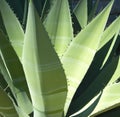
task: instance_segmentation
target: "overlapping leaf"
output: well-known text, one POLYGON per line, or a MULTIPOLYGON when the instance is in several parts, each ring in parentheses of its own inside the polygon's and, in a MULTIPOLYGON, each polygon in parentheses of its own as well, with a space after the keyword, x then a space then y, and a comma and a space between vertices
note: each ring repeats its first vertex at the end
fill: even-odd
POLYGON ((26 29, 24 45, 23 50, 23 57, 22 62, 23 60, 23 65, 26 76, 27 81, 32 99, 33 104, 34 108, 34 117, 40 117, 44 116, 55 117, 61 117, 63 113, 63 110, 66 97, 67 89, 67 87, 66 78, 59 59, 52 45, 48 36, 40 19, 36 11, 32 2, 30 0, 28 14, 27 25, 26 29))
POLYGON ((76 112, 82 108, 84 106, 101 91, 103 90, 110 80, 114 73, 116 69, 118 63, 119 57, 117 56, 118 57, 114 57, 109 64, 102 69, 96 78, 83 93, 81 93, 73 103, 72 102, 68 112, 68 115, 72 114, 76 112))
POLYGON ((0 86, 0 113, 2 116, 9 117, 18 117, 18 115, 11 100, 10 98, 0 86))
POLYGON ((69 7, 68 0, 56 0, 55 2, 54 0, 54 4, 51 9, 51 10, 48 15, 44 23, 45 26, 50 38, 52 43, 54 46, 57 53, 60 57, 63 55, 72 39, 73 39, 73 31, 71 18, 70 11, 69 7))
POLYGON ((88 11, 87 7, 88 9, 87 4, 87 0, 80 0, 78 4, 77 5, 74 10, 74 14, 75 14, 82 28, 83 28, 87 25, 88 19, 88 13, 87 13, 88 11))
POLYGON ((24 72, 22 66, 22 65, 19 60, 19 59, 14 51, 14 50, 10 44, 8 38, 7 40, 5 36, 0 30, 0 58, 1 56, 0 61, 0 68, 3 75, 5 79, 8 84, 9 88, 10 87, 13 94, 14 95, 19 106, 21 106, 24 112, 25 111, 29 114, 32 110, 32 109, 29 98, 28 99, 29 93, 27 85, 25 78, 24 72), (28 104, 29 106, 29 108, 25 108, 27 107, 28 104))
POLYGON ((18 20, 8 4, 7 4, 5 0, 0 0, 0 11, 2 15, 3 20, 7 34, 13 47, 17 54, 20 59, 21 59, 22 55, 23 41, 24 37, 24 33, 22 28, 18 20))
MULTIPOLYGON (((86 73, 93 59, 99 45, 100 39, 107 21, 113 1, 99 14, 99 15, 78 34, 72 42, 62 58, 63 68, 64 66, 65 71, 68 81, 69 86, 68 89, 68 98, 66 104, 66 108, 68 108, 69 106, 70 101, 74 94, 81 81, 86 73)), ((66 110, 68 109, 64 109, 66 110)))
POLYGON ((91 117, 93 117, 98 114, 109 110, 116 107, 120 105, 119 101, 120 103, 120 93, 119 92, 120 88, 120 84, 119 83, 115 83, 111 85, 106 87, 103 91, 103 93, 99 102, 95 109, 91 115, 91 117))

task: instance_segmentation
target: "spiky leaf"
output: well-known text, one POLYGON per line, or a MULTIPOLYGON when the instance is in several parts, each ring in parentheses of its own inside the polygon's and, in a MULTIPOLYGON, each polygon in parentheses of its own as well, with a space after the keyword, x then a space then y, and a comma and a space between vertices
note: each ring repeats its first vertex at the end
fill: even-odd
POLYGON ((71 18, 70 11, 69 7, 68 0, 57 0, 55 1, 53 6, 44 23, 45 26, 51 40, 53 45, 54 45, 55 49, 57 53, 60 57, 63 55, 72 39, 73 39, 73 31, 71 18))
POLYGON ((21 59, 22 55, 23 41, 24 37, 24 33, 22 28, 21 25, 13 12, 8 4, 7 4, 5 0, 0 0, 0 11, 2 15, 3 20, 7 34, 13 47, 17 54, 20 59, 21 59))
POLYGON ((23 63, 24 69, 26 76, 31 95, 34 108, 34 116, 37 117, 42 117, 46 116, 53 117, 61 117, 63 112, 64 105, 66 97, 67 87, 66 78, 59 59, 58 58, 57 54, 56 54, 54 49, 46 32, 40 19, 36 11, 32 2, 30 0, 28 14, 27 25, 26 29, 24 45, 23 50, 23 63))
POLYGON ((62 58, 63 68, 64 66, 65 71, 68 81, 69 86, 68 89, 68 96, 66 104, 66 106, 65 110, 67 110, 69 104, 76 90, 80 83, 87 71, 93 59, 99 45, 100 40, 109 15, 113 2, 113 0, 96 18, 81 31, 75 38, 71 43, 69 47, 62 58))
POLYGON ((87 0, 80 0, 74 10, 74 14, 75 14, 82 28, 83 28, 87 25, 88 17, 87 18, 88 15, 87 10, 88 12, 87 5, 87 0))

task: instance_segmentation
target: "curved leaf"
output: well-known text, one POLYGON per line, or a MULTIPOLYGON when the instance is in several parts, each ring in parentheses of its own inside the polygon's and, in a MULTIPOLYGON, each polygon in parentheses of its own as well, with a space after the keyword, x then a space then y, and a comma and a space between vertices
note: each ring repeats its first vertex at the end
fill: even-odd
POLYGON ((119 31, 120 27, 120 15, 117 19, 116 17, 116 20, 112 22, 113 23, 109 25, 111 26, 106 27, 108 28, 104 30, 106 31, 104 31, 100 41, 99 48, 98 50, 104 46, 115 34, 116 33, 119 31))
POLYGON ((61 117, 63 113, 63 110, 67 92, 67 87, 66 78, 59 59, 53 47, 47 34, 39 17, 33 5, 32 1, 30 1, 29 6, 28 14, 27 25, 26 29, 24 45, 23 50, 23 65, 26 76, 27 81, 30 91, 34 108, 34 116, 37 117, 47 116, 52 117, 61 117))
POLYGON ((113 75, 110 81, 109 81, 108 85, 115 83, 117 80, 118 79, 120 78, 120 72, 119 74, 120 70, 120 57, 118 63, 118 64, 114 74, 113 75))
POLYGON ((65 71, 68 81, 69 86, 68 87, 68 93, 66 105, 65 109, 66 111, 69 106, 67 105, 69 105, 74 94, 76 90, 86 73, 93 59, 99 45, 100 40, 109 15, 113 2, 113 0, 96 18, 81 31, 75 38, 71 43, 69 47, 62 58, 63 68, 64 66, 65 71))
POLYGON ((6 117, 18 117, 18 115, 12 102, 8 95, 3 91, 1 87, 0 88, 0 114, 6 117))
POLYGON ((92 99, 89 103, 84 106, 86 107, 84 107, 79 111, 72 115, 72 117, 88 117, 92 112, 95 108, 97 104, 98 104, 102 94, 101 91, 99 94, 92 99))
POLYGON ((6 31, 11 43, 19 58, 21 59, 22 55, 23 41, 24 37, 24 33, 22 28, 21 25, 13 12, 9 6, 6 2, 5 0, 0 0, 0 9, 2 16, 6 31))
POLYGON ((56 0, 53 5, 51 10, 48 15, 44 23, 45 26, 52 43, 54 46, 57 53, 60 57, 63 55, 72 39, 73 39, 73 31, 71 18, 70 11, 69 7, 68 0, 56 0))
POLYGON ((120 92, 119 94, 120 88, 120 83, 116 83, 114 84, 113 84, 109 86, 106 87, 103 91, 103 93, 99 102, 95 109, 91 115, 91 117, 93 117, 99 114, 112 109, 118 106, 120 106, 120 92))
POLYGON ((87 0, 80 0, 76 6, 74 10, 74 14, 75 14, 82 28, 83 28, 87 25, 88 17, 87 18, 88 15, 87 10, 88 12, 87 5, 87 0))
POLYGON ((67 116, 68 115, 70 115, 76 112, 86 105, 88 102, 102 90, 103 90, 110 80, 114 73, 116 69, 118 62, 119 57, 117 56, 118 57, 114 57, 108 65, 103 68, 96 78, 84 92, 80 95, 79 96, 77 99, 72 102, 69 108, 67 116))
POLYGON ((1 71, 4 76, 6 81, 10 87, 14 95, 19 106, 21 106, 21 110, 22 108, 23 110, 28 112, 25 112, 29 114, 32 110, 32 109, 29 98, 28 99, 29 93, 25 77, 21 62, 20 63, 19 59, 14 51, 14 50, 10 44, 8 38, 7 40, 5 36, 0 30, 0 65, 1 71), (29 108, 25 108, 27 107, 28 104, 29 106, 29 108))

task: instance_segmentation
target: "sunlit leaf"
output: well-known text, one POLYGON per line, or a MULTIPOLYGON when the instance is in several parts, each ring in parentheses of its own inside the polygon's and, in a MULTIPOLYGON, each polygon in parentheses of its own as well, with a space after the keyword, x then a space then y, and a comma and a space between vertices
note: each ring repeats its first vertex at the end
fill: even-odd
POLYGON ((74 14, 75 14, 82 28, 83 28, 87 25, 88 19, 88 12, 87 14, 88 10, 87 7, 88 9, 87 4, 87 0, 80 0, 76 6, 74 10, 74 14))
POLYGON ((63 68, 64 66, 65 71, 68 81, 68 93, 66 105, 65 110, 66 111, 69 106, 69 102, 70 103, 73 96, 77 88, 82 80, 88 69, 93 59, 99 45, 100 40, 109 15, 113 2, 113 0, 96 18, 81 31, 75 38, 71 43, 69 47, 62 58, 63 68))
POLYGON ((21 25, 13 12, 10 7, 6 2, 5 0, 0 0, 0 11, 2 15, 3 20, 5 27, 7 33, 11 43, 19 58, 21 59, 22 55, 23 41, 24 37, 24 33, 22 28, 21 25))
POLYGON ((67 48, 73 38, 73 31, 71 18, 70 11, 69 7, 68 0, 56 0, 54 3, 53 7, 52 7, 50 12, 47 17, 44 23, 45 26, 52 43, 53 44, 55 49, 57 53, 60 57, 63 55, 67 48))
POLYGON ((62 116, 63 112, 64 105, 66 97, 67 91, 67 87, 66 78, 59 59, 53 47, 47 34, 39 17, 33 5, 32 1, 30 1, 29 5, 28 14, 27 25, 26 29, 24 45, 23 50, 23 57, 22 62, 23 60, 23 65, 26 76, 27 81, 32 99, 32 101, 34 108, 34 116, 37 117, 47 116, 52 117, 57 117, 62 116))

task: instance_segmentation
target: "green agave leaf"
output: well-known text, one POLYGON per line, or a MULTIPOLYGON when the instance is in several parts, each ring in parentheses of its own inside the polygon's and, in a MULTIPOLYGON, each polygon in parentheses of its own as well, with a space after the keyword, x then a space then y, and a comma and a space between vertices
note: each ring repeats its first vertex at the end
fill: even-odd
POLYGON ((96 17, 96 18, 81 31, 75 38, 71 43, 71 44, 67 50, 62 58, 63 68, 64 66, 65 71, 68 81, 69 86, 68 87, 68 93, 65 111, 66 111, 69 106, 68 106, 71 101, 72 98, 75 92, 81 81, 85 75, 93 59, 98 47, 100 40, 102 34, 108 18, 113 1, 96 17))
POLYGON ((119 117, 120 113, 120 107, 119 106, 112 109, 102 113, 96 116, 99 117, 115 117, 113 116, 118 117, 119 117))
POLYGON ((27 114, 31 113, 32 109, 31 104, 29 98, 28 100, 29 93, 27 85, 25 78, 24 72, 22 66, 22 65, 19 60, 17 56, 9 42, 9 40, 7 40, 4 34, 0 31, 0 57, 1 55, 0 60, 0 68, 4 76, 6 81, 10 87, 15 97, 18 104, 21 108, 21 110, 22 108, 24 112, 25 110, 27 114))
POLYGON ((0 87, 3 87, 1 88, 6 89, 8 86, 5 80, 4 79, 4 78, 2 74, 0 69, 0 87))
POLYGON ((70 116, 75 117, 88 117, 92 112, 94 110, 100 99, 102 94, 102 92, 101 92, 96 96, 84 107, 79 111, 75 113, 72 115, 70 116))
POLYGON ((24 5, 25 1, 23 1, 19 0, 15 1, 11 0, 13 1, 9 0, 5 0, 7 1, 9 5, 18 17, 19 21, 21 21, 22 24, 24 13, 24 5))
POLYGON ((118 63, 118 64, 114 74, 113 75, 111 79, 108 84, 108 85, 112 84, 116 82, 119 77, 120 79, 120 72, 119 74, 120 70, 120 57, 118 63))
POLYGON ((69 7, 68 0, 56 0, 44 23, 46 29, 53 45, 54 45, 56 51, 60 58, 63 55, 72 39, 73 39, 73 31, 71 18, 70 11, 69 7))
MULTIPOLYGON (((93 81, 94 83, 94 81, 101 71, 102 67, 101 67, 106 56, 113 40, 109 40, 111 41, 107 42, 107 44, 106 44, 98 51, 97 52, 95 55, 93 60, 87 72, 84 77, 84 78, 80 84, 74 96, 73 101, 83 93, 86 91, 84 90, 88 90, 86 89, 90 87, 88 86, 90 86, 93 81)), ((106 64, 105 64, 106 66, 109 62, 106 64)), ((113 57, 112 55, 111 59, 113 57)))
MULTIPOLYGON (((91 6, 91 10, 90 8, 88 12, 89 12, 88 22, 89 20, 89 22, 95 17, 98 6, 100 0, 98 0, 94 1, 95 2, 93 6, 93 1, 91 0, 88 0, 88 6, 90 4, 91 6), (89 3, 89 2, 90 2, 90 3, 89 3)), ((89 6, 88 7, 89 9, 89 6)))
MULTIPOLYGON (((11 80, 9 75, 7 71, 1 58, 0 59, 0 63, 1 73, 3 74, 6 81, 8 85, 5 89, 6 91, 6 88, 10 88, 19 106, 19 107, 15 104, 14 100, 12 100, 13 104, 14 104, 15 108, 19 115, 19 117, 28 117, 28 114, 25 113, 28 112, 26 113, 30 113, 31 111, 31 105, 28 100, 29 100, 26 96, 26 94, 24 92, 20 93, 21 92, 17 89, 15 87, 13 84, 12 80, 11 80), (22 111, 25 109, 26 111, 27 112, 22 111), (26 107, 27 105, 27 109, 26 107)), ((3 86, 3 81, 2 84, 3 86)))
POLYGON ((22 55, 23 41, 24 37, 24 33, 22 28, 18 20, 13 12, 9 6, 6 2, 5 0, 0 0, 0 11, 2 15, 3 20, 6 30, 7 33, 11 43, 19 58, 21 59, 22 55))
POLYGON ((80 97, 76 97, 78 98, 72 102, 69 108, 67 115, 69 116, 74 113, 81 109, 93 98, 95 97, 93 96, 96 96, 99 92, 103 90, 106 85, 107 85, 114 73, 116 69, 118 62, 119 57, 117 56, 118 57, 113 57, 113 58, 110 63, 103 68, 100 72, 96 78, 83 93, 78 96, 80 97))
POLYGON ((120 27, 120 15, 117 19, 116 17, 116 20, 111 23, 110 26, 109 25, 105 31, 104 31, 102 36, 100 42, 98 50, 104 46, 111 38, 112 40, 112 38, 115 34, 116 33, 119 31, 120 27))
MULTIPOLYGON (((50 8, 52 7, 51 3, 53 0, 48 1, 50 0, 45 0, 44 3, 41 13, 41 15, 40 16, 42 21, 44 21, 44 20, 46 17, 50 8)), ((35 0, 35 1, 36 1, 37 0, 35 0)))
POLYGON ((67 92, 67 85, 66 78, 59 59, 52 45, 48 36, 40 19, 33 5, 32 1, 30 1, 29 5, 28 14, 27 25, 26 29, 24 45, 23 50, 23 59, 22 59, 27 81, 32 99, 33 104, 34 108, 34 117, 43 117, 47 116, 52 117, 61 117, 62 115, 65 101, 67 92))
MULTIPOLYGON (((117 49, 120 42, 119 36, 118 38, 117 36, 117 40, 114 38, 112 39, 108 42, 98 51, 97 52, 95 55, 95 56, 87 72, 84 77, 84 78, 78 88, 74 96, 74 99, 73 100, 77 98, 78 96, 84 92, 85 92, 86 89, 89 88, 90 84, 94 81, 99 74, 101 70, 103 67, 103 63, 106 58, 107 55, 111 46, 115 40, 116 40, 116 41, 113 48, 112 49, 111 53, 110 54, 110 55, 106 61, 105 65, 109 64, 110 63, 112 58, 114 58, 112 57, 117 55, 115 55, 116 51, 116 47, 117 49)), ((117 65, 116 71, 114 72, 116 72, 113 79, 114 79, 115 82, 115 78, 117 81, 117 78, 120 76, 116 75, 118 71, 117 69, 119 69, 117 65)), ((113 82, 109 81, 112 83, 113 83, 113 82)), ((112 78, 111 79, 112 81, 112 78)))
POLYGON ((0 30, 2 30, 6 35, 6 32, 2 18, 1 13, 0 11, 0 30))
POLYGON ((0 88, 0 113, 2 116, 9 117, 18 117, 18 115, 11 100, 9 97, 1 87, 0 88))
MULTIPOLYGON (((4 79, 6 82, 8 86, 6 87, 10 87, 11 90, 14 90, 14 87, 13 82, 10 76, 9 75, 4 63, 0 55, 0 66, 1 74, 3 75, 4 79)), ((0 82, 3 84, 5 82, 0 82)), ((13 93, 14 95, 14 92, 13 93)))
POLYGON ((93 117, 99 114, 114 108, 118 106, 120 106, 120 92, 119 94, 120 88, 120 83, 116 83, 114 84, 113 84, 109 86, 106 87, 103 91, 103 93, 99 102, 95 109, 91 115, 91 117, 93 117))
POLYGON ((118 46, 119 45, 115 43, 119 41, 116 40, 120 38, 116 38, 118 37, 118 32, 117 32, 114 37, 110 47, 103 62, 101 67, 101 69, 103 65, 108 63, 112 58, 115 54, 116 50, 116 49, 118 46))
POLYGON ((87 5, 87 0, 80 0, 74 9, 74 11, 73 11, 77 18, 82 28, 83 28, 87 25, 88 17, 87 18, 88 15, 87 10, 88 12, 87 5))

